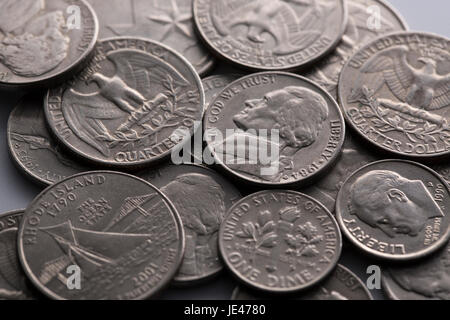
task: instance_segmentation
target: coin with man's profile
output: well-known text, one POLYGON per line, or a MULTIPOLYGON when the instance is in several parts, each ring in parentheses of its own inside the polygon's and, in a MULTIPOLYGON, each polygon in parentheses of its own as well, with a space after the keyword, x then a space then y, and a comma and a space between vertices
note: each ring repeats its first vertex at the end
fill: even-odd
POLYGON ((200 165, 180 165, 167 164, 154 168, 141 171, 137 175, 160 189, 172 202, 177 210, 183 222, 185 233, 186 248, 182 264, 173 282, 178 285, 192 284, 202 282, 215 276, 224 268, 219 256, 218 247, 218 232, 227 212, 233 204, 242 198, 241 194, 236 187, 219 174, 212 170, 200 165))
POLYGON ((348 178, 339 192, 336 205, 336 215, 342 231, 353 244, 368 254, 382 259, 402 261, 420 258, 429 255, 446 244, 450 236, 450 217, 448 210, 450 203, 450 195, 446 182, 435 172, 429 168, 415 162, 399 160, 383 160, 368 164, 355 172, 348 178))
POLYGON ((98 21, 95 13, 89 4, 83 0, 64 1, 60 0, 42 0, 38 1, 22 0, 0 0, 0 87, 17 89, 27 87, 44 87, 57 85, 79 71, 87 62, 93 52, 98 35, 98 21))
POLYGON ((124 38, 106 39, 98 43, 94 57, 88 66, 70 82, 48 91, 44 108, 47 121, 52 132, 61 143, 67 149, 91 163, 107 167, 134 168, 165 160, 182 139, 176 133, 178 129, 193 135, 196 122, 201 122, 204 111, 204 92, 200 78, 190 63, 175 51, 161 44, 142 38, 124 38))
POLYGON ((345 135, 345 127, 343 117, 335 100, 326 92, 312 81, 294 74, 281 72, 264 72, 246 76, 237 80, 229 85, 211 102, 204 119, 205 137, 208 147, 221 169, 246 182, 260 186, 273 187, 292 185, 305 185, 323 173, 332 166, 341 151, 345 135))
POLYGON ((384 269, 382 279, 383 289, 391 299, 398 300, 450 300, 450 243, 446 247, 421 261, 411 265, 399 265, 390 266, 384 269))
POLYGON ((219 74, 215 75, 212 75, 201 80, 204 88, 205 94, 205 111, 209 105, 225 87, 242 76, 237 74, 219 74))
POLYGON ((219 232, 219 244, 220 252, 225 264, 235 277, 249 287, 262 292, 277 294, 286 294, 309 289, 317 285, 329 275, 335 268, 341 253, 342 245, 341 235, 337 222, 329 211, 316 200, 299 192, 287 190, 274 190, 254 193, 240 200, 229 210, 219 232))
POLYGON ((170 282, 180 266, 184 252, 184 233, 181 220, 173 204, 155 187, 138 177, 113 171, 94 171, 72 176, 49 187, 39 194, 26 209, 18 233, 18 248, 20 261, 27 276, 38 289, 48 297, 55 299, 84 300, 130 300, 145 299, 156 294, 170 282))

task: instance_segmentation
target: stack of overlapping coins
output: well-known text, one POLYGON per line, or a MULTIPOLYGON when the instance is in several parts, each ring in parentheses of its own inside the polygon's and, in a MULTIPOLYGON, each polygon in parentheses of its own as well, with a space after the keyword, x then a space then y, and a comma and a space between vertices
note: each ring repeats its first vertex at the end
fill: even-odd
POLYGON ((24 97, 10 114, 7 131, 10 156, 21 172, 45 188, 25 209, 0 215, 0 298, 11 299, 51 298, 56 299, 144 299, 157 296, 170 285, 198 285, 226 272, 240 284, 233 294, 234 299, 282 298, 305 299, 373 299, 365 283, 340 262, 341 253, 350 250, 381 267, 383 290, 392 299, 450 299, 450 197, 448 188, 450 149, 450 39, 434 34, 408 31, 406 23, 390 5, 380 0, 20 0, 0 0, 0 86, 3 95, 18 91, 24 97))

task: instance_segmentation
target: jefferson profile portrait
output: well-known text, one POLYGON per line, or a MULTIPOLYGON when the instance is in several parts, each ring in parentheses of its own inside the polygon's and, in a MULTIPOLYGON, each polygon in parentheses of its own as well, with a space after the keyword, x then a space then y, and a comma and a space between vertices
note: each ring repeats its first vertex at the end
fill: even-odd
POLYGON ((318 138, 329 115, 329 110, 326 100, 319 94, 309 89, 301 87, 289 86, 282 89, 272 91, 257 99, 246 100, 241 112, 233 116, 233 122, 241 131, 233 134, 214 147, 215 152, 226 156, 231 152, 225 147, 230 143, 236 145, 232 155, 237 158, 239 154, 252 154, 252 147, 259 146, 263 143, 270 145, 269 149, 276 148, 279 154, 278 165, 280 170, 270 175, 261 175, 260 164, 249 163, 248 159, 237 159, 234 164, 225 163, 232 169, 270 181, 278 181, 282 174, 294 168, 293 158, 300 150, 313 144, 318 138), (278 144, 271 141, 265 141, 257 134, 262 130, 270 131, 277 128, 279 135, 278 144), (240 147, 244 150, 239 152, 240 147), (241 141, 246 141, 245 145, 241 141))
POLYGON ((352 186, 350 192, 349 205, 350 213, 355 215, 362 221, 372 227, 380 229, 387 235, 392 238, 399 234, 408 235, 412 237, 417 236, 424 227, 427 220, 436 217, 442 217, 443 213, 422 181, 418 180, 410 180, 392 171, 386 170, 373 170, 363 175, 356 180, 352 186))

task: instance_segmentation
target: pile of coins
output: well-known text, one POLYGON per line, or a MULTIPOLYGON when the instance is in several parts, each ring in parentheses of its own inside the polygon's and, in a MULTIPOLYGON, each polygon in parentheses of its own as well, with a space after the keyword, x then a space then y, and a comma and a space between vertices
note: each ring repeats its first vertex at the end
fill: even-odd
POLYGON ((409 31, 405 22, 385 1, 377 0, 38 0, 0 0, 0 89, 27 93, 10 115, 7 131, 10 156, 21 172, 45 188, 25 209, 0 215, 0 298, 9 299, 144 299, 157 296, 166 286, 205 283, 226 269, 240 284, 232 299, 278 298, 340 300, 373 299, 364 282, 340 263, 341 252, 353 246, 361 255, 381 262, 383 289, 391 299, 450 299, 450 188, 450 123, 450 40, 439 35, 409 31))

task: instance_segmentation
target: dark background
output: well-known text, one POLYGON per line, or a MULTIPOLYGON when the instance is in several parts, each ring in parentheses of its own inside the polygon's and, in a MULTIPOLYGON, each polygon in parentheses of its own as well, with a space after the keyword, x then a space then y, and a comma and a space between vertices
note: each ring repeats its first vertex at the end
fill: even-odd
MULTIPOLYGON (((8 155, 6 137, 7 120, 10 112, 20 97, 22 93, 8 93, 0 92, 0 212, 8 211, 23 208, 40 192, 41 188, 35 185, 18 172, 11 162, 8 155)), ((403 15, 411 30, 433 32, 450 38, 450 1, 446 0, 390 0, 389 2, 403 15)), ((200 286, 185 288, 171 288, 162 293, 161 298, 168 299, 229 299, 236 283, 225 271, 220 277, 200 286)), ((359 275, 365 281, 367 277, 365 272, 368 266, 377 263, 369 260, 353 250, 349 245, 345 245, 341 262, 359 275)), ((378 299, 383 298, 382 290, 372 290, 374 297, 378 299)))

